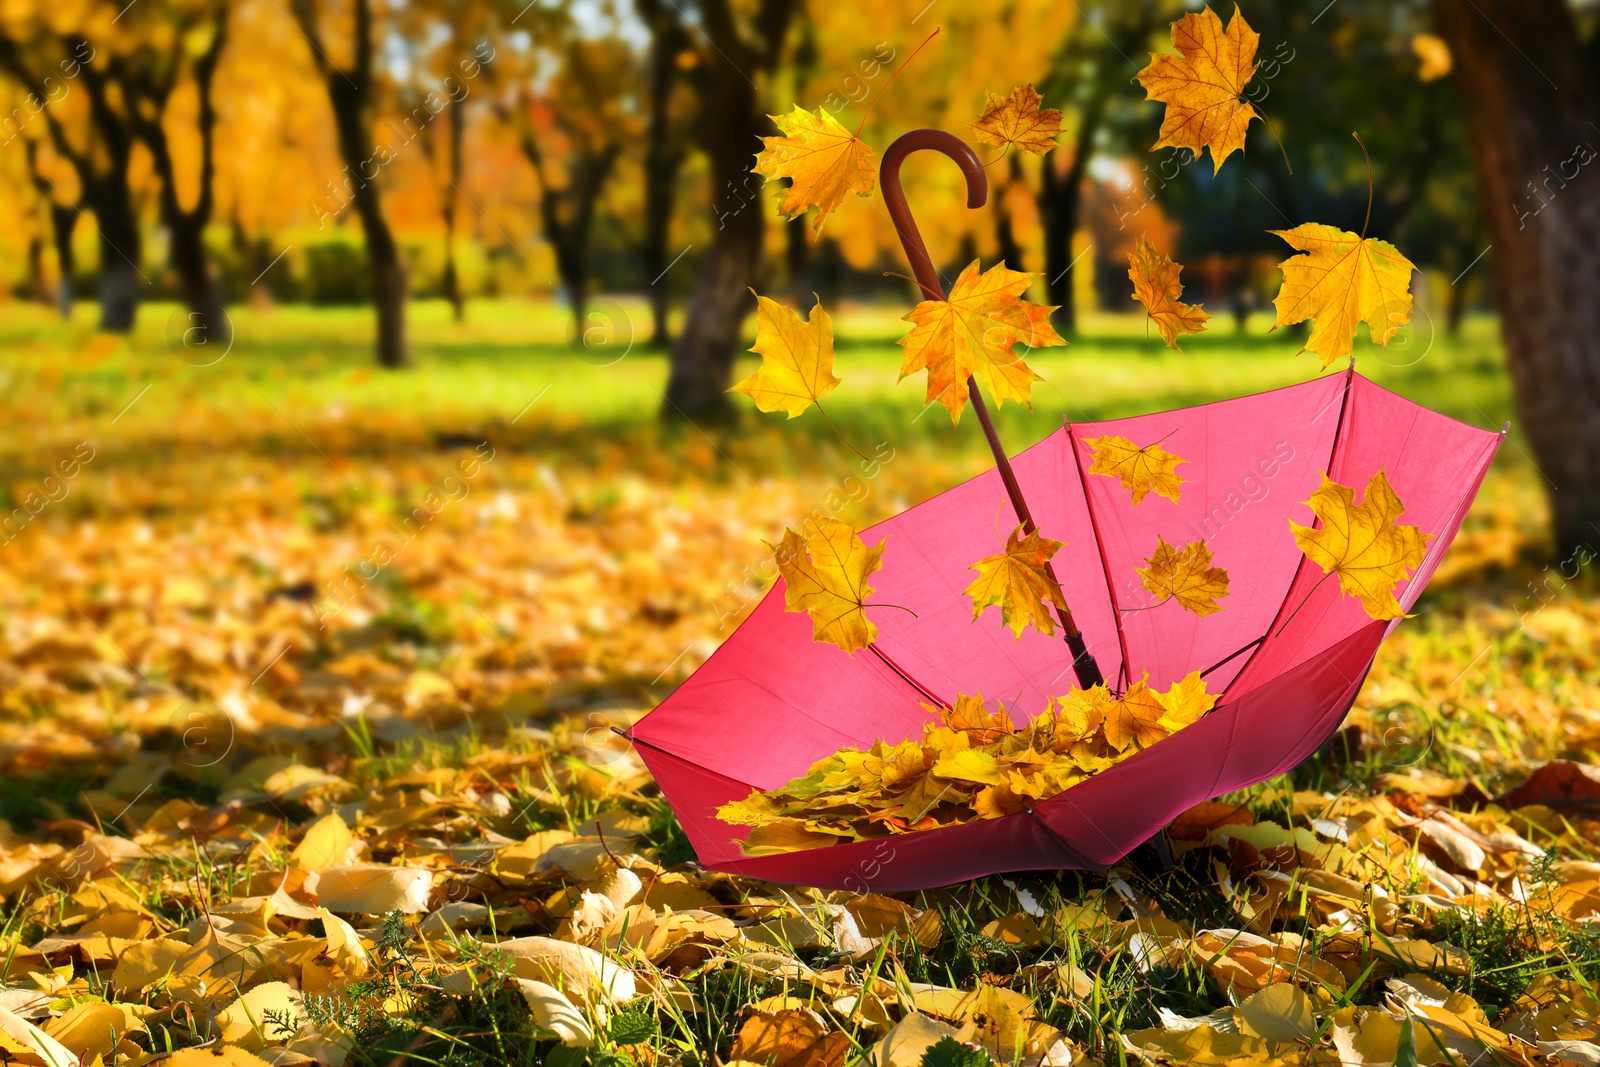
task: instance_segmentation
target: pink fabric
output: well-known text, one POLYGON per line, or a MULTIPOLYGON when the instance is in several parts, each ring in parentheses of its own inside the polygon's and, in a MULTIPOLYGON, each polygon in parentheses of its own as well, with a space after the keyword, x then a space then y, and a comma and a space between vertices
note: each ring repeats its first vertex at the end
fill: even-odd
POLYGON ((975 623, 965 595, 972 561, 1000 550, 1000 538, 1017 523, 997 473, 991 470, 862 533, 869 544, 888 539, 873 600, 911 607, 918 617, 887 608, 870 613, 881 632, 875 647, 851 655, 812 640, 808 618, 784 611, 781 580, 729 640, 684 684, 629 731, 705 865, 759 879, 864 891, 926 888, 1008 870, 1108 867, 1196 802, 1278 775, 1307 757, 1342 721, 1390 624, 1375 622, 1330 579, 1286 622, 1323 572, 1303 559, 1285 520, 1313 521, 1306 501, 1325 471, 1360 494, 1381 467, 1407 508, 1402 520, 1437 536, 1420 571, 1399 593, 1403 606, 1413 605, 1459 526, 1502 437, 1430 412, 1356 375, 1341 374, 1237 400, 1063 429, 1012 460, 1043 534, 1067 542, 1055 561, 1076 619, 1109 682, 1119 689, 1144 675, 1161 688, 1193 670, 1204 670, 1219 707, 1199 722, 1022 815, 773 857, 745 858, 735 841, 749 831, 715 819, 718 805, 784 783, 833 750, 917 736, 931 715, 923 704, 977 692, 1029 717, 1074 683, 1065 642, 1029 631, 1016 641, 992 608, 975 623), (1158 533, 1175 545, 1204 538, 1232 580, 1221 612, 1201 619, 1170 603, 1140 611, 1150 600, 1133 572, 1155 549, 1158 533), (1180 504, 1152 494, 1135 507, 1117 479, 1090 475, 1088 439, 1107 434, 1155 442, 1187 459, 1180 504))

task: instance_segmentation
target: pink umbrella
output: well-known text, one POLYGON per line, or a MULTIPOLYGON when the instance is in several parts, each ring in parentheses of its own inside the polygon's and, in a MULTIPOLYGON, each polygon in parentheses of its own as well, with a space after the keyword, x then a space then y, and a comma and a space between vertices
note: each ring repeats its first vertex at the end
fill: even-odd
MULTIPOLYGON (((1325 471, 1333 480, 1360 488, 1381 469, 1405 505, 1404 521, 1434 535, 1423 563, 1396 594, 1404 609, 1413 606, 1452 540, 1503 437, 1433 413, 1350 371, 1295 386, 1200 406, 1064 428, 1008 461, 972 382, 968 388, 996 455, 997 467, 862 533, 867 544, 888 537, 874 599, 914 610, 877 612, 878 641, 852 657, 814 640, 805 614, 785 612, 781 579, 738 630, 677 690, 627 732, 669 800, 703 865, 753 878, 858 891, 902 891, 943 885, 993 873, 1054 868, 1104 869, 1198 802, 1280 775, 1304 759, 1335 731, 1352 704, 1382 640, 1400 620, 1374 621, 1300 552, 1285 520, 1310 523, 1307 501, 1325 471), (718 806, 784 784, 842 747, 919 737, 935 706, 980 691, 1027 717, 1075 683, 1089 685, 1101 670, 1116 690, 1148 673, 1151 686, 1162 689, 1197 669, 1220 699, 1204 718, 1087 780, 1016 815, 785 854, 746 857, 736 840, 749 832, 716 819, 718 806), (1029 630, 1018 640, 990 620, 974 623, 965 590, 971 562, 995 551, 996 510, 1009 504, 1021 521, 1064 543, 1055 567, 1088 651, 1029 630), (1150 601, 1134 574, 1161 535, 1174 533, 1206 542, 1233 580, 1223 612, 1202 618, 1171 605, 1136 612, 1150 601), (1134 508, 1116 479, 1090 475, 1088 439, 1110 434, 1162 445, 1187 458, 1181 503, 1152 499, 1134 508)), ((920 283, 933 290, 939 285, 900 195, 897 170, 905 154, 928 147, 953 157, 967 174, 970 207, 986 197, 982 167, 965 143, 937 131, 914 131, 885 152, 882 186, 920 283)))

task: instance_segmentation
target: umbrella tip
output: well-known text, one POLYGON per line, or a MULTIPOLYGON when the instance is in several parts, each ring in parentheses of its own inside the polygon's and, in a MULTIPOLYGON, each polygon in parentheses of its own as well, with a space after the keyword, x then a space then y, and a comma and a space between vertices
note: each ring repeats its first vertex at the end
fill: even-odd
POLYGON ((1509 430, 1510 424, 1508 419, 1504 424, 1500 432, 1502 436, 1506 436, 1509 430))

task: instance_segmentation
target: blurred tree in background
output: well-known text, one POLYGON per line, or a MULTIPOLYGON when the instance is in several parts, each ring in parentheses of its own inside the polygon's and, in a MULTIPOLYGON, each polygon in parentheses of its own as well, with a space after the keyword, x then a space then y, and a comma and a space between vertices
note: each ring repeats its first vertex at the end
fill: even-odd
POLYGON ((1596 69, 1593 6, 1558 0, 1343 0, 1330 6, 1259 2, 1243 12, 1262 39, 1250 99, 1269 120, 1252 126, 1244 159, 1217 177, 1183 150, 1151 152, 1161 112, 1131 80, 1153 51, 1170 51, 1168 24, 1191 6, 1174 0, 831 5, 795 0, 234 0, 13 0, 0 6, 0 196, 18 222, 0 237, 7 288, 18 297, 70 305, 74 293, 97 292, 102 330, 131 330, 142 298, 181 299, 192 331, 225 328, 224 299, 371 301, 379 364, 407 366, 406 305, 412 296, 444 297, 463 321, 474 295, 549 294, 571 308, 574 336, 586 329, 589 299, 600 290, 648 293, 652 322, 638 334, 671 353, 662 414, 706 422, 728 417, 724 391, 745 336, 751 288, 806 298, 911 301, 898 248, 880 200, 849 200, 817 235, 808 220, 784 221, 750 166, 776 110, 825 108, 880 153, 904 129, 929 124, 965 134, 987 91, 1032 82, 1065 118, 1059 149, 1042 159, 982 147, 993 194, 984 212, 960 211, 960 177, 945 161, 914 158, 904 176, 934 258, 948 274, 975 256, 1040 273, 1036 298, 1058 305, 1057 326, 1073 331, 1085 298, 1128 310, 1125 252, 1141 234, 1185 261, 1191 294, 1238 324, 1265 307, 1287 248, 1267 231, 1314 220, 1360 230, 1368 208, 1368 169, 1354 131, 1372 152, 1370 233, 1396 242, 1420 266, 1418 330, 1451 329, 1495 292, 1527 427, 1542 469, 1563 489, 1555 511, 1561 544, 1572 544, 1600 519, 1600 324, 1585 292, 1600 201, 1590 190, 1596 69), (907 60, 937 25, 943 29, 907 69, 907 60), (164 251, 165 270, 146 262, 146 246, 164 251))

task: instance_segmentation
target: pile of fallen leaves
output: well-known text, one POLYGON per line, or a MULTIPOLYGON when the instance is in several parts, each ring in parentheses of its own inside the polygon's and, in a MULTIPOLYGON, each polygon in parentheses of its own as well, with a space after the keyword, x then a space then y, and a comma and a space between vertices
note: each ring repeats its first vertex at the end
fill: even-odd
POLYGON ((1001 703, 989 711, 981 695, 959 695, 951 708, 928 708, 934 715, 919 739, 876 744, 866 752, 847 747, 815 763, 805 775, 771 791, 756 791, 719 809, 718 817, 729 824, 755 828, 740 843, 745 855, 767 855, 1011 815, 1062 792, 1197 720, 1216 703, 1196 671, 1160 694, 1141 679, 1118 698, 1101 685, 1051 699, 1046 710, 1018 729, 1001 703))

